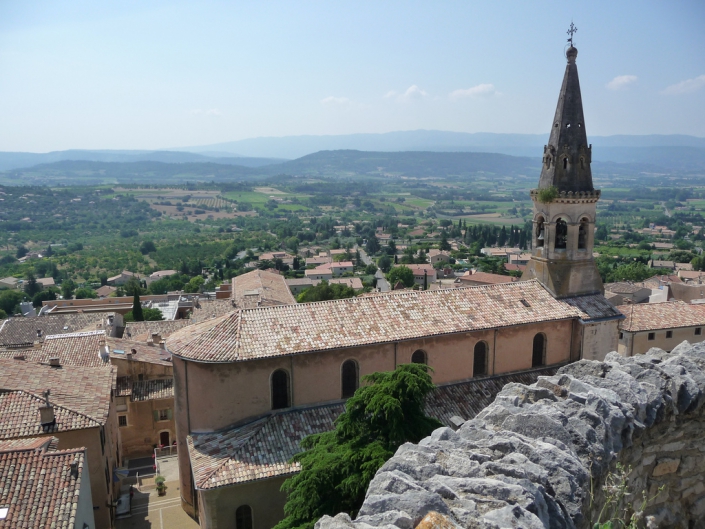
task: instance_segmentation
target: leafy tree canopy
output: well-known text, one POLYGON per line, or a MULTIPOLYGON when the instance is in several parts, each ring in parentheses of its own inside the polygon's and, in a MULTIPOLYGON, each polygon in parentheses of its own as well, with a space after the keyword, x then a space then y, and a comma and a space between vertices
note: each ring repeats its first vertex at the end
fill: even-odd
POLYGON ((330 284, 324 280, 317 285, 306 289, 297 296, 297 302, 304 303, 337 299, 351 298, 355 296, 355 290, 349 286, 338 284, 330 284))
POLYGON ((81 287, 76 290, 75 295, 75 299, 94 299, 98 297, 98 295, 93 289, 86 287, 81 287))
POLYGON ((412 270, 408 267, 403 265, 392 268, 387 275, 387 280, 392 288, 399 280, 408 288, 414 286, 414 276, 412 270))
MULTIPOLYGON (((142 313, 143 319, 139 321, 160 321, 164 320, 163 315, 160 309, 154 308, 142 308, 142 313)), ((138 321, 134 319, 133 311, 130 311, 123 316, 125 322, 131 322, 138 321)))
POLYGON ((0 310, 2 310, 7 314, 13 314, 24 297, 23 293, 18 290, 5 290, 0 292, 0 310))
POLYGON ((281 489, 289 495, 284 510, 287 517, 277 525, 275 529, 311 529, 321 516, 346 512, 355 517, 362 504, 369 483, 377 471, 405 441, 417 443, 442 424, 424 413, 424 399, 434 387, 427 366, 420 364, 404 364, 389 372, 379 372, 362 377, 365 384, 346 402, 346 410, 335 422, 335 430, 306 437, 301 444, 304 451, 292 459, 301 463, 301 472, 285 481, 281 489))

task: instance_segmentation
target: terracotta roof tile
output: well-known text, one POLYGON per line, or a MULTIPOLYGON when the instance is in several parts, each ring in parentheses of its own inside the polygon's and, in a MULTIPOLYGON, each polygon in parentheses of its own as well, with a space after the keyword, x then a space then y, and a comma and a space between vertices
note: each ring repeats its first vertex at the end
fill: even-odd
POLYGON ((151 346, 144 343, 122 339, 114 338, 107 338, 106 340, 110 353, 110 357, 116 359, 126 359, 128 353, 134 352, 130 357, 132 361, 168 366, 172 365, 171 358, 171 354, 157 344, 151 346))
POLYGON ((581 320, 585 321, 589 321, 609 319, 623 319, 623 314, 604 296, 597 294, 565 298, 560 299, 559 302, 564 303, 580 311, 581 313, 581 320))
POLYGON ((54 439, 45 437, 34 447, 29 446, 13 448, 6 444, 0 443, 0 506, 9 508, 6 518, 0 520, 0 528, 38 528, 49 527, 59 529, 73 529, 77 512, 82 479, 86 463, 85 449, 78 449, 55 451, 51 445, 54 439), (72 473, 72 465, 75 465, 76 473, 72 473))
MULTIPOLYGON (((110 406, 110 394, 116 383, 116 368, 101 368, 63 366, 58 368, 34 363, 5 359, 0 359, 0 390, 11 391, 22 391, 39 399, 45 390, 50 389, 50 403, 73 413, 86 417, 86 421, 79 424, 89 424, 88 418, 95 424, 105 424, 110 406)), ((16 417, 21 412, 32 423, 38 415, 36 401, 25 397, 13 397, 20 400, 13 400, 6 397, 5 405, 13 408, 16 417), (21 403, 23 408, 17 408, 21 403)), ((4 427, 4 421, 0 421, 0 428, 4 427)), ((0 412, 0 416, 5 417, 4 412, 0 412)))
POLYGON ((174 397, 173 377, 167 379, 157 379, 138 381, 134 381, 132 389, 132 401, 141 401, 172 398, 174 397))
POLYGON ((230 362, 389 342, 400 340, 580 317, 582 311, 554 299, 536 280, 506 284, 431 291, 406 291, 380 296, 362 297, 322 302, 240 310, 228 315, 183 329, 168 338, 167 347, 172 353, 182 357, 205 362, 230 362), (528 307, 521 301, 531 300, 528 307))
POLYGON ((672 301, 663 303, 622 305, 617 308, 626 316, 620 327, 623 331, 635 332, 686 327, 705 326, 705 310, 696 305, 690 305, 681 301, 672 301))
POLYGON ((191 323, 197 323, 232 312, 235 308, 231 299, 218 299, 214 300, 199 300, 199 306, 195 307, 189 321, 191 323))
POLYGON ((31 345, 38 340, 37 331, 41 329, 41 336, 40 341, 49 335, 72 333, 84 330, 97 330, 98 324, 102 326, 103 320, 109 315, 105 313, 75 313, 73 314, 63 314, 49 315, 27 318, 10 318, 0 322, 0 346, 26 347, 31 345))
MULTIPOLYGON (((192 434, 187 439, 188 449, 197 489, 208 489, 293 474, 301 470, 298 463, 289 463, 290 458, 300 451, 300 442, 305 436, 333 429, 334 420, 344 411, 343 403, 279 412, 246 425, 215 433, 192 434)), ((526 384, 531 384, 543 375, 547 376, 555 374, 559 366, 549 368, 471 380, 461 383, 437 387, 429 397, 426 404, 426 413, 437 418, 446 425, 451 425, 450 418, 457 415, 466 420, 470 419, 492 402, 504 385, 511 382, 526 384)))
POLYGON ((273 306, 287 304, 295 304, 296 301, 290 291, 283 276, 278 274, 259 270, 255 270, 245 274, 232 278, 232 299, 235 305, 240 308, 249 308, 265 306, 273 306))
POLYGON ((173 333, 192 323, 191 320, 183 319, 177 320, 155 321, 127 322, 123 334, 123 338, 139 341, 139 338, 145 338, 140 341, 145 341, 150 338, 152 333, 159 333, 163 340, 173 333))
POLYGON ((109 356, 101 357, 100 352, 100 345, 106 341, 106 334, 104 330, 86 332, 47 336, 44 342, 41 350, 45 357, 45 363, 51 358, 59 358, 61 365, 93 367, 106 367, 110 365, 109 356))

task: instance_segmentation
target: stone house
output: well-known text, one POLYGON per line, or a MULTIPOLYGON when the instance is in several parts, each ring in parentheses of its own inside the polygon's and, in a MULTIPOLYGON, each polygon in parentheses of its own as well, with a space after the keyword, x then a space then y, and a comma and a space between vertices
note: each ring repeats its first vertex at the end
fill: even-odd
POLYGON ((119 490, 114 479, 114 469, 120 465, 120 448, 117 421, 112 391, 116 383, 116 369, 108 367, 80 367, 36 364, 30 361, 0 358, 0 416, 4 418, 0 423, 0 440, 20 439, 38 437, 57 437, 61 448, 86 450, 86 461, 90 478, 92 508, 96 527, 100 529, 111 528, 114 515, 113 502, 118 498, 119 490))
POLYGON ((649 298, 652 294, 652 289, 641 284, 628 282, 618 282, 614 283, 604 284, 605 292, 620 296, 622 303, 649 303, 649 298))
POLYGON ((118 286, 126 284, 129 280, 133 278, 140 279, 139 275, 129 271, 123 270, 119 275, 114 276, 107 279, 107 284, 111 286, 118 286))
POLYGON ((58 450, 59 438, 48 436, 46 437, 13 439, 0 441, 0 474, 3 478, 3 491, 0 510, 0 527, 62 527, 68 529, 83 529, 95 527, 90 476, 87 465, 87 454, 85 448, 58 450), (37 485, 41 475, 41 486, 37 485))
POLYGON ((436 249, 430 249, 427 255, 429 262, 433 265, 440 262, 448 262, 450 259, 450 255, 443 251, 436 249))
POLYGON ((669 352, 683 341, 694 343, 704 341, 703 328, 705 328, 705 305, 691 305, 678 300, 654 304, 630 304, 617 307, 624 315, 625 319, 620 323, 619 334, 618 352, 623 356, 632 356, 645 353, 654 346, 669 352))

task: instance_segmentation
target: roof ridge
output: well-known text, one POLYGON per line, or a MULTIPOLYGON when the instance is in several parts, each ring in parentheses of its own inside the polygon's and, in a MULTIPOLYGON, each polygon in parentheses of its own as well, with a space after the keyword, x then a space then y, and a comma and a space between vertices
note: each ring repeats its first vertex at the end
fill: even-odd
POLYGON ((50 340, 66 338, 93 336, 101 334, 106 334, 105 328, 100 330, 88 331, 82 331, 71 333, 60 334, 48 335, 44 337, 45 341, 50 340))
MULTIPOLYGON (((96 423, 101 426, 101 422, 99 420, 84 413, 71 408, 63 404, 58 403, 54 402, 50 402, 51 406, 62 409, 71 413, 78 415, 96 423)), ((41 402, 46 402, 45 398, 31 391, 24 389, 0 389, 0 393, 6 392, 7 393, 13 392, 17 392, 25 394, 36 399, 41 402)))

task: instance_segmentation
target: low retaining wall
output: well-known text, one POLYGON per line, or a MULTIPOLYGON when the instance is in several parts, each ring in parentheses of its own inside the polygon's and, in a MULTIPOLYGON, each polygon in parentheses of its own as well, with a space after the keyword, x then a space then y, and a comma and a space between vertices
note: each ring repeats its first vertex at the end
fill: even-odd
POLYGON ((534 385, 508 384, 489 407, 455 431, 442 427, 417 445, 405 444, 378 472, 369 487, 365 501, 355 522, 345 514, 320 519, 316 529, 423 528, 591 528, 603 509, 607 497, 616 494, 615 486, 624 485, 629 494, 615 510, 617 515, 629 516, 636 511, 640 527, 705 528, 705 343, 693 346, 684 341, 669 354, 657 348, 630 359, 611 352, 603 362, 583 360, 561 368, 555 377, 541 377, 534 385), (618 464, 630 469, 620 479, 618 464), (649 500, 644 507, 644 493, 649 500))

